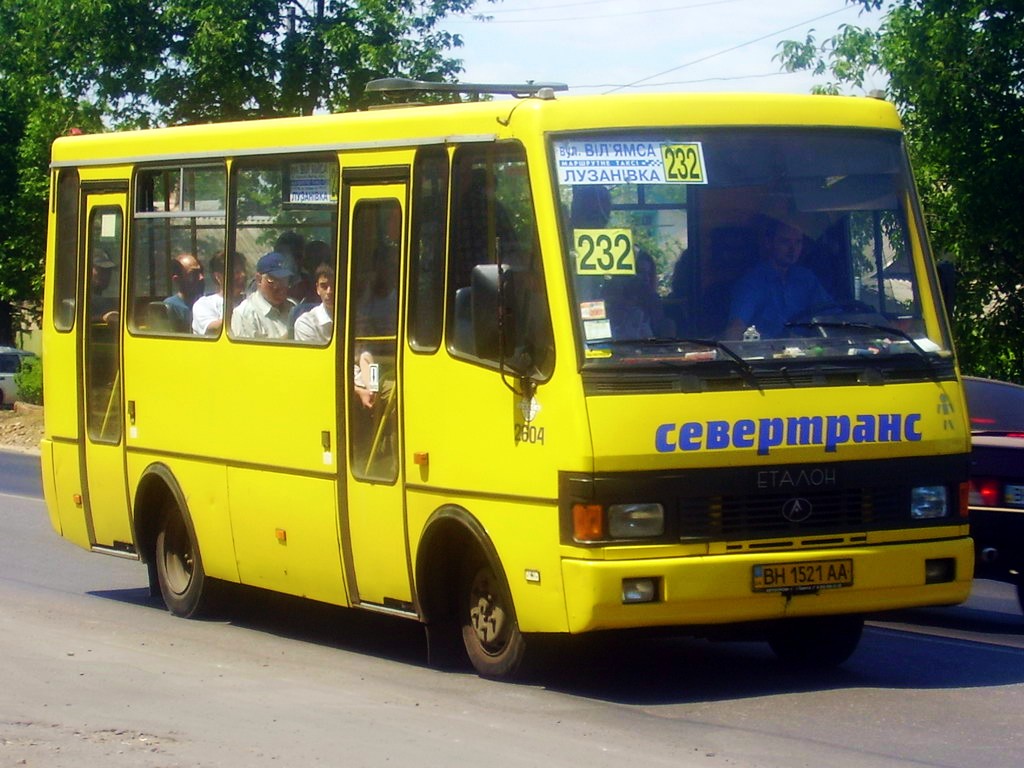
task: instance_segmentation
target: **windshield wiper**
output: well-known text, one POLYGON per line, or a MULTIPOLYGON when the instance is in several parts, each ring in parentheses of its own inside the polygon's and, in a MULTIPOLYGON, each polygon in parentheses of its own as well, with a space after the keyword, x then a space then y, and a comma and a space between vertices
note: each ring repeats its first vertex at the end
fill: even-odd
POLYGON ((703 346, 721 351, 730 359, 746 381, 755 389, 763 391, 753 367, 740 355, 728 345, 722 341, 711 339, 681 338, 666 340, 678 344, 689 344, 703 346))
POLYGON ((925 363, 929 371, 934 376, 938 376, 931 355, 907 332, 895 327, 861 321, 812 321, 786 322, 785 327, 833 328, 838 329, 853 329, 873 331, 897 336, 908 342, 925 363))

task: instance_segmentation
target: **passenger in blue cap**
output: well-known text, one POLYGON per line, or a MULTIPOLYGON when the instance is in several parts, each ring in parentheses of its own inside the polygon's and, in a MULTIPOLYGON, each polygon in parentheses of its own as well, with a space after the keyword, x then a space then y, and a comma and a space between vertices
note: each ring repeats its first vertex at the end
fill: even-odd
POLYGON ((260 258, 256 267, 256 290, 245 299, 234 311, 231 318, 231 333, 236 338, 287 339, 291 334, 290 316, 295 303, 289 298, 289 289, 296 275, 295 263, 289 256, 273 251, 260 258))

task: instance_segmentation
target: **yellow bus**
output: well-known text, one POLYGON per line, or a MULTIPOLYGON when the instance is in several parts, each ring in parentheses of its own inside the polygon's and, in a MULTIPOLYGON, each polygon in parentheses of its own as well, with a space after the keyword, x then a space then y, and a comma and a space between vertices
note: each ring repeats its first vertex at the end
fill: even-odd
MULTIPOLYGON (((423 622, 433 658, 462 647, 480 675, 513 675, 533 637, 641 627, 761 638, 786 662, 840 664, 855 650, 866 613, 964 601, 974 569, 964 501, 969 433, 951 337, 896 111, 877 99, 816 96, 659 94, 573 97, 541 84, 494 87, 519 98, 394 106, 354 113, 62 137, 53 146, 44 330, 46 421, 41 461, 49 516, 58 534, 87 549, 146 562, 152 589, 177 616, 198 615, 229 582, 423 622)), ((417 83, 388 81, 377 89, 417 88, 417 83)))

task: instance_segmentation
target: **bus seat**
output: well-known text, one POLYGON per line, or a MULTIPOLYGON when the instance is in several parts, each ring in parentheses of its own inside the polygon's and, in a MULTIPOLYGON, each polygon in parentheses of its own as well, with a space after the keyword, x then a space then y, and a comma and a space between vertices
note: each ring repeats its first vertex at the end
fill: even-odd
POLYGON ((711 255, 708 273, 711 277, 701 294, 700 306, 701 310, 697 319, 698 335, 702 337, 716 337, 723 333, 728 323, 734 284, 757 263, 757 243, 754 231, 749 227, 730 225, 716 228, 711 233, 711 255))
POLYGON ((147 304, 145 315, 147 328, 151 331, 158 332, 170 332, 173 328, 173 324, 170 315, 170 308, 162 301, 157 301, 153 300, 147 304))

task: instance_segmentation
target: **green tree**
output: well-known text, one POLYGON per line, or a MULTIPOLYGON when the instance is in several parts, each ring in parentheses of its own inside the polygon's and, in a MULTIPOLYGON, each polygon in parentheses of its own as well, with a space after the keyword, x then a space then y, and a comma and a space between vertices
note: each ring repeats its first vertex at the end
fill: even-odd
POLYGON ((452 81, 461 70, 460 62, 445 53, 462 45, 460 38, 437 28, 446 15, 469 10, 477 0, 161 0, 0 0, 0 155, 0 344, 11 343, 14 309, 41 296, 49 149, 52 140, 73 128, 88 131, 348 110, 367 106, 366 83, 377 77, 400 76, 439 81, 452 81))
POLYGON ((936 253, 955 262, 959 277, 954 323, 964 371, 1024 383, 1024 199, 1021 180, 1024 169, 1024 5, 1014 0, 847 0, 868 10, 884 10, 884 19, 877 31, 848 25, 819 44, 812 29, 804 41, 789 41, 781 45, 779 57, 786 68, 811 70, 832 79, 819 90, 837 93, 844 87, 861 88, 872 69, 888 73, 888 97, 901 111, 936 253))
MULTIPOLYGON (((20 9, 12 0, 0 0, 0 38, 7 42, 0 48, 0 345, 11 345, 14 340, 13 328, 27 326, 35 311, 42 288, 42 255, 44 251, 48 153, 51 140, 68 126, 73 103, 65 97, 50 70, 53 59, 32 35, 38 30, 22 23, 19 17, 20 9)), ((83 117, 74 121, 85 126, 91 124, 83 117)), ((59 51, 59 44, 55 43, 52 51, 59 51)))

